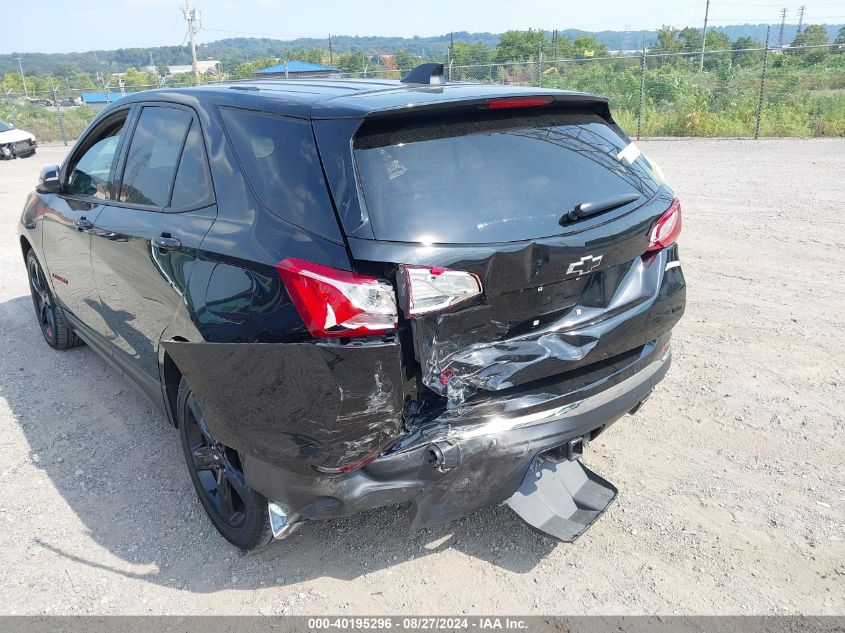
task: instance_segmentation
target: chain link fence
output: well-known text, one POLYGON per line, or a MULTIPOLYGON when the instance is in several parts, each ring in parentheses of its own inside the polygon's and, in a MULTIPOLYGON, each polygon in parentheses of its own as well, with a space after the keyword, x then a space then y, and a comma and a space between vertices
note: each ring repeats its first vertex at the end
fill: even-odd
MULTIPOLYGON (((629 52, 598 58, 570 59, 544 59, 540 51, 535 59, 461 66, 447 59, 444 68, 447 80, 534 86, 602 94, 609 98, 613 116, 631 136, 692 136, 717 137, 800 136, 845 136, 845 48, 836 45, 795 47, 782 49, 758 48, 709 51, 705 53, 629 52)), ((95 87, 78 87, 68 82, 48 90, 23 94, 4 91, 5 103, 0 104, 0 118, 32 132, 42 141, 74 140, 99 109, 126 93, 158 88, 194 85, 194 75, 181 75, 138 86, 121 86, 119 80, 95 87)), ((344 78, 401 78, 409 69, 391 68, 387 62, 362 55, 361 70, 332 74, 344 78)), ((202 77, 202 83, 255 79, 253 72, 202 77)))

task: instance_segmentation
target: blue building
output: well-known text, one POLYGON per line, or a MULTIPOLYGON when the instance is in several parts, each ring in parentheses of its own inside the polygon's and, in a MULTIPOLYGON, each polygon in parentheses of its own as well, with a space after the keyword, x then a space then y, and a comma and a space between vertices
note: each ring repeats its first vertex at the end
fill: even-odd
MULTIPOLYGON (((123 96, 120 92, 111 92, 107 93, 101 92, 87 92, 80 95, 84 104, 99 110, 119 99, 123 96)), ((128 92, 125 94, 132 94, 128 92)))
POLYGON ((310 62, 295 60, 291 60, 282 62, 276 65, 261 69, 255 72, 256 78, 319 78, 338 77, 341 72, 339 68, 320 65, 310 62))

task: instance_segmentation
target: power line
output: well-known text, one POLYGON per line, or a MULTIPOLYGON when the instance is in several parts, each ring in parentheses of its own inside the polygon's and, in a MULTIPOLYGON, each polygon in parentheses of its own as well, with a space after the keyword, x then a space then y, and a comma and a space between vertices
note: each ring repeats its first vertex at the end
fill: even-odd
POLYGON ((317 40, 326 38, 322 38, 309 35, 295 34, 281 34, 275 33, 243 31, 228 29, 220 29, 205 27, 203 27, 203 31, 243 35, 255 35, 265 37, 271 37, 283 40, 292 39, 313 39, 317 40))

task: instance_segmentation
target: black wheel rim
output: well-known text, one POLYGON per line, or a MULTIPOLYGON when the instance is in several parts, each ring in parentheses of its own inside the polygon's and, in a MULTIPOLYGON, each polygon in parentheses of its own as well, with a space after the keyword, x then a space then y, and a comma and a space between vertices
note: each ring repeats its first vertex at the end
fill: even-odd
POLYGON ((47 288, 47 284, 39 265, 33 258, 29 263, 29 274, 32 296, 37 317, 43 334, 48 340, 53 341, 55 334, 55 314, 51 296, 47 288))
POLYGON ((187 402, 186 432, 190 456, 189 463, 195 474, 201 490, 212 509, 225 524, 232 528, 239 528, 245 520, 245 504, 248 497, 248 488, 246 484, 239 455, 236 451, 214 440, 206 424, 201 411, 193 395, 189 395, 187 402))

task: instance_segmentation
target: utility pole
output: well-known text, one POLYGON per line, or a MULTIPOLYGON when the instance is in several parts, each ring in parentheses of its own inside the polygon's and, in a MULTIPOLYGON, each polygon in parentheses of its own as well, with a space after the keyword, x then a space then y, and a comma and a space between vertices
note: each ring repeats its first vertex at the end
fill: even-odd
POLYGON ((802 31, 803 27, 803 19, 806 7, 806 5, 802 5, 800 8, 799 13, 799 19, 797 32, 799 35, 802 31))
POLYGON ((779 33, 778 44, 778 48, 782 49, 784 45, 784 35, 785 23, 787 12, 787 8, 783 8, 781 11, 781 23, 779 33))
POLYGON ((330 65, 333 65, 333 57, 332 42, 332 38, 331 34, 329 34, 328 41, 330 57, 330 65))
POLYGON ((65 129, 61 103, 58 96, 58 91, 55 83, 51 79, 52 92, 54 103, 57 113, 63 143, 66 147, 68 143, 65 129))
POLYGON ((26 81, 22 66, 21 58, 19 57, 16 58, 19 63, 20 74, 22 79, 25 95, 25 96, 28 100, 28 91, 26 85, 26 81))
POLYGON ((195 35, 200 29, 200 24, 201 20, 200 13, 195 7, 190 7, 188 1, 190 0, 185 0, 185 5, 183 9, 183 15, 188 24, 188 30, 190 38, 192 59, 192 68, 195 78, 196 85, 200 85, 200 76, 198 68, 195 41, 195 35))
POLYGON ((706 43, 706 39, 707 29, 709 14, 709 8, 710 0, 707 0, 706 5, 704 21, 702 39, 702 46, 700 58, 699 72, 703 72, 703 66, 706 43))

